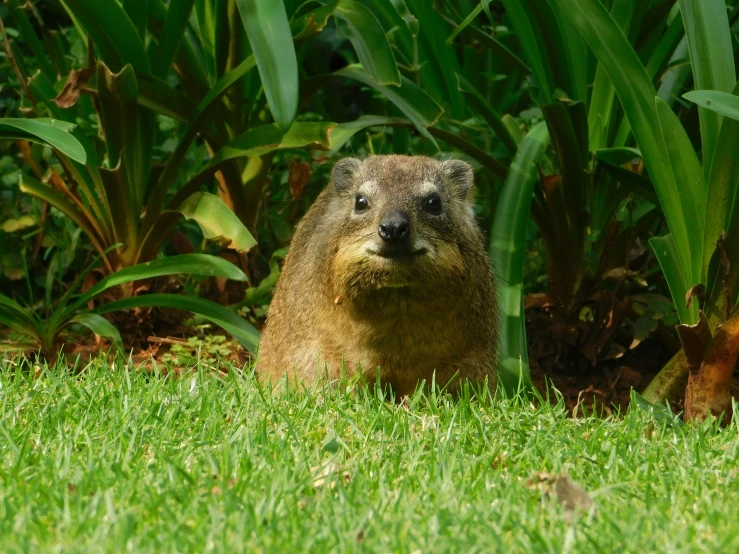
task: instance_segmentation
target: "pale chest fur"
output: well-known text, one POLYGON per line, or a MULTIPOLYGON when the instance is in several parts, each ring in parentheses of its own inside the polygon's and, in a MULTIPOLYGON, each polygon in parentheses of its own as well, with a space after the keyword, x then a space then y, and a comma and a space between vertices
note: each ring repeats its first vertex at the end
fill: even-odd
POLYGON ((408 291, 401 289, 388 289, 363 298, 351 301, 337 296, 331 301, 330 316, 320 323, 327 332, 321 333, 322 350, 327 359, 339 356, 339 362, 343 359, 346 367, 352 372, 359 363, 365 371, 373 372, 375 367, 380 366, 386 371, 408 371, 445 366, 458 362, 460 353, 467 349, 470 335, 464 324, 465 297, 461 292, 453 300, 447 299, 437 304, 433 298, 414 298, 408 291))

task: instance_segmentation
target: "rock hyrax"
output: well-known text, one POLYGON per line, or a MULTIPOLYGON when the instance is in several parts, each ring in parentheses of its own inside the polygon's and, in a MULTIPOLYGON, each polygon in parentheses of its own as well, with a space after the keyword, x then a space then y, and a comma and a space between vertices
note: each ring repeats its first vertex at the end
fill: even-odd
POLYGON ((461 378, 494 384, 498 314, 493 273, 473 211, 473 171, 469 164, 458 160, 438 161, 424 156, 372 156, 363 161, 353 158, 341 159, 334 167, 330 186, 324 189, 296 229, 269 311, 258 355, 257 371, 261 379, 275 381, 287 374, 308 385, 325 373, 331 379, 361 371, 373 382, 379 367, 380 381, 393 387, 397 397, 412 393, 420 379, 430 383, 435 372, 436 382, 455 391, 461 378))

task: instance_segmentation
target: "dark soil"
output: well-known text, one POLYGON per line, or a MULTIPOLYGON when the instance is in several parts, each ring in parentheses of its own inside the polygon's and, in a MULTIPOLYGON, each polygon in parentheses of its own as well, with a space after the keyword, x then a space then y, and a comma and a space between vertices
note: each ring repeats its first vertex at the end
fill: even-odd
POLYGON ((593 316, 584 321, 577 315, 580 308, 573 310, 574 314, 561 311, 544 300, 542 294, 537 298, 527 297, 526 321, 529 362, 532 381, 543 396, 551 385, 562 395, 569 413, 573 415, 581 415, 586 412, 608 415, 616 411, 625 412, 630 402, 631 388, 640 393, 680 347, 667 332, 656 332, 642 342, 633 340, 633 335, 623 323, 629 306, 613 297, 598 294, 590 299, 587 304, 593 316))

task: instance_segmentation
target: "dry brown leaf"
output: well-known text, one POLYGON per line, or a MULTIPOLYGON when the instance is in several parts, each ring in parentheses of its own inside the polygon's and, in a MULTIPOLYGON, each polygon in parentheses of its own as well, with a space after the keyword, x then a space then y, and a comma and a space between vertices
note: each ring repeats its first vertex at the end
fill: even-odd
POLYGON ((311 163, 292 161, 289 167, 288 185, 291 193, 294 198, 299 198, 303 193, 310 179, 312 168, 311 163))
POLYGON ((540 472, 530 477, 525 483, 526 488, 534 488, 542 491, 544 495, 549 496, 554 495, 557 500, 568 512, 572 512, 578 509, 588 510, 592 504, 592 500, 586 491, 578 484, 570 479, 568 475, 564 474, 551 474, 544 472, 540 472))
POLYGON ((57 97, 52 100, 59 108, 69 108, 75 105, 81 95, 84 91, 84 87, 92 76, 93 72, 93 68, 83 68, 83 69, 71 71, 63 88, 57 97))

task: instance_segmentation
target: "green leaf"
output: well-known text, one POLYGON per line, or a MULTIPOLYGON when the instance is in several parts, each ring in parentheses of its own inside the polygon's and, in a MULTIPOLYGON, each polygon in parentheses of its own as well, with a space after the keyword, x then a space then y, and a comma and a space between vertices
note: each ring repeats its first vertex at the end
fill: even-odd
POLYGON ((94 310, 96 314, 101 314, 124 309, 147 307, 161 307, 185 310, 199 315, 221 327, 229 333, 252 354, 256 354, 259 341, 259 332, 247 321, 233 312, 215 303, 196 297, 187 297, 182 295, 166 294, 149 294, 125 299, 106 304, 94 310))
POLYGON ((7 296, 0 294, 0 322, 10 328, 18 332, 32 337, 40 341, 42 334, 41 328, 34 316, 17 303, 7 296))
POLYGON ((511 65, 511 69, 518 69, 522 71, 526 74, 531 74, 532 70, 529 65, 501 42, 501 41, 476 28, 470 28, 472 37, 480 42, 484 46, 488 48, 505 63, 511 65))
POLYGON ((390 85, 401 86, 400 75, 392 50, 381 25, 373 13, 365 6, 355 0, 340 0, 335 12, 337 27, 341 34, 351 42, 364 69, 373 80, 382 85, 390 85))
POLYGON ((667 282, 679 318, 681 322, 693 322, 697 320, 698 314, 698 309, 696 303, 692 303, 690 309, 686 308, 685 303, 685 298, 688 288, 682 268, 679 264, 679 257, 676 246, 670 233, 664 236, 653 238, 649 242, 656 256, 667 282))
POLYGON ((437 127, 430 127, 428 130, 433 137, 438 138, 476 160, 492 172, 491 173, 501 180, 505 179, 508 173, 508 168, 502 163, 480 148, 463 138, 457 133, 453 133, 437 127))
POLYGON ((120 254, 127 264, 132 262, 138 247, 140 218, 138 205, 135 198, 130 195, 130 183, 126 178, 126 173, 120 166, 113 170, 100 168, 100 176, 106 199, 110 222, 113 228, 115 242, 122 244, 120 254))
POLYGON ((170 187, 193 141, 204 124, 218 105, 217 100, 235 83, 251 71, 257 65, 254 56, 249 56, 246 60, 220 78, 199 105, 197 109, 197 115, 191 122, 184 134, 177 148, 168 161, 148 200, 147 212, 142 227, 146 233, 150 230, 156 220, 160 215, 170 187))
POLYGON ((329 131, 337 124, 330 122, 294 122, 287 132, 283 133, 276 124, 270 124, 258 126, 236 137, 218 151, 214 157, 191 179, 175 197, 173 202, 182 201, 185 192, 189 195, 210 178, 227 161, 238 157, 259 156, 278 150, 297 148, 311 148, 325 150, 330 150, 329 131))
POLYGON ((134 281, 170 275, 197 275, 211 277, 220 277, 240 281, 246 281, 247 277, 241 270, 229 262, 219 257, 203 254, 182 254, 124 268, 104 278, 95 285, 66 309, 64 314, 67 318, 78 309, 99 294, 104 291, 118 285, 134 281))
POLYGON ((659 404, 651 403, 641 396, 631 387, 630 396, 629 411, 633 410, 632 406, 652 415, 657 422, 662 423, 666 423, 671 427, 679 429, 685 425, 678 415, 674 414, 667 403, 663 404, 659 404))
POLYGON ((384 86, 376 82, 366 73, 361 65, 356 64, 345 67, 333 74, 337 76, 350 78, 363 83, 379 91, 389 100, 410 120, 414 123, 422 134, 426 127, 434 125, 439 119, 444 111, 442 107, 438 104, 419 87, 407 78, 401 76, 401 87, 384 86))
POLYGON ((739 120, 739 96, 732 93, 723 92, 715 90, 695 90, 683 94, 684 98, 706 109, 731 118, 735 120, 739 120))
POLYGON ((632 160, 636 157, 641 158, 641 154, 638 150, 631 148, 611 148, 596 151, 595 154, 601 168, 614 177, 623 186, 629 191, 640 196, 655 206, 659 206, 659 201, 654 189, 651 181, 647 178, 623 167, 622 164, 632 160))
POLYGON ((70 132, 75 126, 67 122, 51 119, 40 118, 34 119, 12 118, 0 118, 0 139, 21 139, 51 146, 70 158, 82 164, 86 164, 87 158, 84 147, 80 143, 70 132))
POLYGON ((557 100, 554 104, 540 106, 546 120, 552 143, 557 153, 563 201, 567 214, 568 223, 565 231, 568 235, 567 247, 572 249, 572 262, 577 263, 583 257, 586 223, 584 219, 584 207, 587 203, 587 185, 588 141, 584 103, 578 102, 567 105, 557 100))
MULTIPOLYGON (((415 126, 407 119, 393 117, 370 115, 365 115, 354 121, 342 123, 331 129, 329 134, 331 147, 330 155, 335 153, 358 131, 371 127, 377 126, 401 128, 411 128, 415 126)), ((488 169, 498 178, 504 179, 507 174, 507 167, 484 151, 457 134, 434 127, 427 129, 431 135, 457 148, 462 152, 476 160, 488 169)))
POLYGON ((534 13, 541 13, 539 26, 546 38, 547 52, 550 57, 550 63, 555 66, 555 83, 560 87, 564 87, 572 100, 584 103, 588 101, 588 81, 587 70, 589 53, 581 36, 576 27, 556 2, 549 0, 546 3, 554 17, 551 17, 542 10, 538 4, 544 4, 539 0, 533 0, 534 13), (564 58, 561 64, 561 69, 557 70, 559 56, 564 58))
MULTIPOLYGON (((734 236, 736 224, 733 220, 739 217, 737 191, 739 191, 739 163, 737 163, 736 146, 739 142, 739 97, 719 91, 692 91, 683 96, 689 100, 725 116, 721 125, 708 180, 708 194, 706 203, 703 248, 703 272, 708 275, 706 295, 707 301, 705 311, 713 316, 718 303, 723 302, 723 269, 719 269, 719 264, 714 264, 717 271, 709 272, 712 257, 715 253, 717 243, 723 231, 730 237, 734 236)), ((735 261, 737 249, 734 245, 736 241, 726 240, 725 244, 731 265, 732 273, 736 274, 735 261)), ((727 283, 731 291, 735 280, 732 275, 727 283)), ((739 94, 739 82, 733 92, 739 94)))
POLYGON ((64 0, 64 4, 75 20, 79 22, 92 39, 100 53, 105 64, 115 72, 121 71, 126 64, 130 64, 135 70, 145 74, 150 74, 149 60, 143 43, 135 26, 121 5, 115 0, 64 0))
POLYGON ((236 0, 237 5, 252 48, 269 106, 276 123, 281 130, 288 131, 296 115, 298 102, 298 65, 291 32, 283 1, 243 0, 236 0))
POLYGON ((542 94, 541 103, 548 104, 552 102, 555 86, 551 67, 548 63, 547 55, 544 51, 543 39, 536 31, 525 6, 520 0, 502 0, 507 15, 510 19, 517 38, 521 45, 526 60, 531 68, 535 81, 542 94))
POLYGON ((477 110, 500 139, 511 154, 515 153, 518 146, 516 142, 509 132, 507 127, 498 113, 491 107, 483 96, 474 86, 474 85, 461 75, 457 74, 459 89, 465 96, 473 108, 477 110))
POLYGON ((246 252, 257 244, 256 240, 229 207, 225 204, 221 198, 215 195, 203 192, 199 192, 192 195, 181 204, 178 210, 185 218, 193 220, 200 226, 205 238, 217 242, 226 248, 230 248, 240 252, 246 252))
POLYGON ((25 45, 27 45, 43 73, 48 79, 53 80, 56 78, 56 72, 50 59, 48 50, 39 38, 35 30, 26 13, 26 7, 21 7, 18 0, 9 0, 5 4, 10 11, 15 25, 23 38, 25 45))
POLYGON ((367 128, 378 126, 389 126, 402 123, 406 120, 399 118, 385 116, 371 115, 364 115, 355 120, 338 124, 329 131, 330 151, 329 156, 333 155, 340 150, 353 135, 358 132, 367 128))
MULTIPOLYGON (((21 352, 29 352, 38 349, 39 344, 35 342, 14 342, 6 343, 0 342, 0 352, 8 353, 21 352)), ((1 315, 0 320, 1 322, 1 315)))
POLYGON ((678 191, 686 228, 689 236, 690 272, 686 272, 686 283, 689 288, 699 283, 705 283, 705 273, 701 273, 701 263, 703 259, 703 242, 698 238, 704 236, 704 231, 707 189, 702 168, 688 136, 679 120, 670 107, 660 97, 654 97, 658 119, 675 179, 680 185, 678 191))
MULTIPOLYGON (((408 36, 403 47, 405 59, 417 69, 417 75, 424 91, 447 109, 452 118, 460 120, 465 117, 465 106, 464 98, 457 88, 455 73, 463 73, 459 53, 452 48, 446 47, 442 38, 448 34, 448 23, 437 10, 438 6, 433 2, 426 0, 406 0, 407 5, 420 23, 416 41, 412 36, 408 36)), ((399 37, 404 34, 400 29, 395 35, 399 37)), ((378 2, 372 2, 373 6, 378 2)))
POLYGON ((417 36, 419 32, 419 20, 410 12, 405 0, 390 0, 390 1, 398 15, 402 19, 410 33, 414 36, 417 36))
POLYGON ((84 231, 91 239, 98 250, 103 249, 102 238, 87 216, 66 196, 50 186, 42 183, 26 174, 21 175, 20 190, 43 200, 60 211, 68 217, 84 231))
MULTIPOLYGON (((732 41, 725 0, 679 0, 679 3, 689 47, 692 71, 696 89, 713 90, 729 93, 734 87, 736 79, 732 41)), ((699 112, 702 147, 705 175, 708 178, 721 123, 721 116, 715 112, 701 108, 699 112)))
POLYGON ((94 333, 100 336, 111 339, 114 345, 119 351, 123 351, 123 343, 119 332, 114 325, 101 316, 93 313, 83 313, 77 315, 69 320, 65 327, 72 324, 77 323, 84 326, 94 333))
MULTIPOLYGON (((136 77, 138 92, 137 98, 139 105, 188 123, 198 116, 198 106, 190 98, 171 86, 165 81, 152 75, 146 75, 137 73, 136 77)), ((98 92, 97 76, 93 76, 84 87, 94 93, 98 92)))
POLYGON ((148 6, 149 0, 123 0, 122 3, 124 10, 131 20, 143 42, 145 38, 147 24, 148 6))
MULTIPOLYGON (((212 45, 211 41, 213 35, 208 33, 201 24, 192 34, 187 28, 181 36, 179 46, 175 51, 174 63, 178 68, 178 80, 182 86, 192 98, 202 98, 211 87, 212 83, 209 79, 209 70, 212 66, 207 64, 209 54, 206 50, 212 45)), ((186 4, 188 0, 184 2, 169 2, 167 7, 162 0, 144 0, 148 6, 148 28, 151 38, 160 43, 171 38, 162 36, 169 12, 169 8, 176 7, 180 9, 179 4, 186 4)), ((156 64, 155 46, 149 41, 152 63, 156 64)), ((191 14, 190 22, 195 23, 196 16, 191 14)), ((196 6, 202 6, 202 0, 196 0, 196 6)), ((137 76, 142 75, 138 71, 137 76)))
POLYGON ((157 77, 137 74, 138 98, 140 105, 158 112, 183 121, 189 122, 195 119, 198 113, 198 107, 192 100, 157 77))
MULTIPOLYGON (((195 0, 181 0, 174 2, 169 2, 166 16, 155 57, 154 66, 154 74, 161 78, 165 79, 174 60, 181 41, 185 33, 190 15, 194 6, 195 0)), ((139 2, 142 0, 135 0, 139 2)))
POLYGON ((498 291, 501 313, 499 373, 503 384, 508 392, 515 392, 519 384, 530 385, 523 305, 523 264, 525 249, 525 232, 529 217, 534 188, 538 177, 537 165, 544 156, 549 140, 546 124, 542 121, 528 133, 521 144, 512 162, 496 209, 491 238, 490 253, 498 278, 498 291))
POLYGON ((685 37, 684 28, 681 14, 678 12, 668 26, 660 40, 654 48, 648 61, 645 68, 649 76, 653 79, 664 71, 667 66, 677 47, 685 37))
MULTIPOLYGON (((118 197, 126 200, 125 209, 129 219, 139 219, 139 208, 143 203, 144 192, 150 176, 153 151, 153 141, 152 132, 153 114, 148 110, 138 106, 138 90, 137 81, 133 67, 127 64, 119 73, 113 74, 103 63, 98 63, 97 69, 98 101, 110 167, 121 171, 118 178, 120 189, 118 197)), ((132 227, 138 227, 137 222, 132 222, 132 227)))
POLYGON ((475 7, 460 24, 455 27, 451 34, 446 40, 444 45, 448 46, 452 45, 454 40, 467 26, 471 24, 474 19, 483 11, 483 6, 486 5, 485 2, 489 2, 491 0, 482 0, 480 4, 475 7))
POLYGON ((401 76, 401 87, 384 86, 372 79, 364 70, 361 65, 350 65, 332 74, 333 76, 350 78, 366 84, 379 92, 395 105, 415 126, 421 134, 431 141, 437 147, 436 142, 426 128, 435 124, 441 116, 444 110, 427 94, 410 80, 401 76))
MULTIPOLYGON (((615 102, 615 89, 602 65, 598 64, 593 84, 588 117, 591 149, 598 150, 605 147, 608 130, 611 123, 611 116, 615 102)), ((610 11, 615 21, 624 34, 628 33, 632 22, 636 0, 614 0, 610 11)))
POLYGON ((613 83, 642 154, 664 213, 676 248, 670 251, 680 257, 676 262, 688 276, 691 272, 692 261, 690 255, 691 247, 685 218, 680 200, 680 194, 671 166, 657 116, 655 104, 656 91, 638 57, 621 30, 599 0, 555 0, 573 20, 613 83))
POLYGON ((329 4, 319 7, 304 14, 290 22, 291 31, 293 35, 293 40, 298 43, 319 33, 324 29, 336 8, 339 0, 335 0, 329 4))

